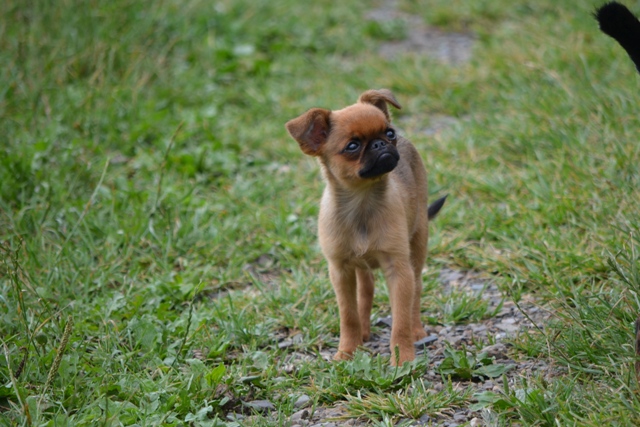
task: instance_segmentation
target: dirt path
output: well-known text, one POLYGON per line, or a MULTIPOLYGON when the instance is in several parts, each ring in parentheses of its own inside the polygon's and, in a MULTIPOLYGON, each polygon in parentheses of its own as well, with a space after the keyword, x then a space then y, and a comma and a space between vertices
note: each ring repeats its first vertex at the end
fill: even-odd
POLYGON ((473 33, 463 32, 447 32, 431 27, 426 26, 420 17, 406 14, 398 10, 396 0, 384 0, 379 8, 372 10, 366 14, 365 18, 382 24, 397 23, 406 29, 406 39, 381 43, 377 52, 384 58, 391 59, 399 54, 408 53, 427 56, 452 65, 461 65, 469 61, 472 55, 472 49, 475 39, 473 33))

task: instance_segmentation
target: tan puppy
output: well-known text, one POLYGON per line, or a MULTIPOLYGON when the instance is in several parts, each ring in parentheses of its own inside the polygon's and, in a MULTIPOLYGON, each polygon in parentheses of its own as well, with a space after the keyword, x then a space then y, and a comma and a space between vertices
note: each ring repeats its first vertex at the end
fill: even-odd
POLYGON ((402 108, 388 89, 364 91, 356 104, 334 111, 318 108, 314 108, 286 123, 287 130, 298 143, 304 153, 318 158, 327 184, 321 202, 319 218, 319 242, 329 265, 329 274, 338 300, 340 320, 340 343, 335 359, 348 359, 370 334, 370 318, 374 289, 373 269, 382 267, 389 289, 393 324, 390 344, 393 364, 400 364, 415 359, 414 342, 426 336, 420 317, 421 273, 427 255, 428 219, 438 213, 444 201, 443 197, 427 209, 427 179, 425 169, 419 154, 410 142, 397 134, 391 124, 387 104, 402 108), (399 359, 394 357, 396 346, 399 351, 399 359))

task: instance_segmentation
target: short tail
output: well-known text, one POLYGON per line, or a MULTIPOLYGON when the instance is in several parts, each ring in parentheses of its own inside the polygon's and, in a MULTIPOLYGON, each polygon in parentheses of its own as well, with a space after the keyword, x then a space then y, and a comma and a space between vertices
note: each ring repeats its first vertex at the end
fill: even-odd
POLYGON ((443 206, 445 202, 448 195, 446 195, 431 203, 428 207, 428 217, 430 220, 436 217, 439 212, 443 206))
POLYGON ((640 21, 631 13, 627 7, 614 1, 608 3, 597 9, 594 15, 599 24, 601 31, 613 38, 622 46, 636 65, 636 69, 640 72, 640 21))

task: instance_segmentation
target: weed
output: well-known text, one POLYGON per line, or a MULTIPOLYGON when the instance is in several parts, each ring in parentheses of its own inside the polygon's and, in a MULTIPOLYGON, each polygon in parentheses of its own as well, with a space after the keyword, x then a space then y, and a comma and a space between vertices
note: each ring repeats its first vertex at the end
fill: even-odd
POLYGON ((467 323, 475 323, 495 316, 502 308, 502 301, 495 308, 490 309, 489 302, 478 295, 473 295, 464 291, 453 291, 450 293, 444 294, 437 299, 436 303, 438 308, 436 312, 441 316, 442 320, 438 322, 433 318, 429 320, 433 323, 440 323, 445 325, 467 323))
POLYGON ((493 359, 488 357, 486 353, 482 353, 476 354, 470 351, 465 347, 459 350, 455 350, 451 346, 447 345, 444 351, 444 359, 437 369, 439 373, 445 376, 451 376, 458 379, 467 380, 500 377, 506 372, 514 366, 511 365, 495 364, 493 359))
POLYGON ((414 362, 404 364, 400 367, 393 367, 389 365, 389 359, 378 355, 374 357, 365 352, 358 351, 352 360, 340 362, 330 366, 326 369, 316 373, 311 389, 314 393, 319 393, 323 400, 330 402, 340 399, 345 395, 365 391, 393 391, 407 386, 411 381, 424 373, 429 362, 425 357, 417 358, 414 362))

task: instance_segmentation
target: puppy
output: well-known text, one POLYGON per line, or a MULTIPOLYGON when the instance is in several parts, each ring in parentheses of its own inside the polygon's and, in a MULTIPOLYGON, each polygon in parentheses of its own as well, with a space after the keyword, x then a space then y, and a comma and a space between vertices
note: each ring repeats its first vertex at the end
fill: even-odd
POLYGON ((382 268, 389 289, 393 322, 390 345, 393 365, 400 365, 415 358, 414 342, 426 336, 420 317, 421 273, 427 255, 428 221, 437 214, 444 202, 444 197, 427 208, 427 175, 422 161, 416 149, 408 140, 397 134, 391 123, 388 104, 400 109, 400 104, 388 89, 365 91, 355 104, 339 110, 314 108, 286 123, 286 129, 297 142, 304 153, 318 158, 326 184, 321 201, 318 225, 319 242, 329 267, 329 274, 338 302, 340 321, 340 341, 335 359, 350 359, 357 347, 370 337, 370 319, 374 290, 374 278, 371 269, 382 268))

